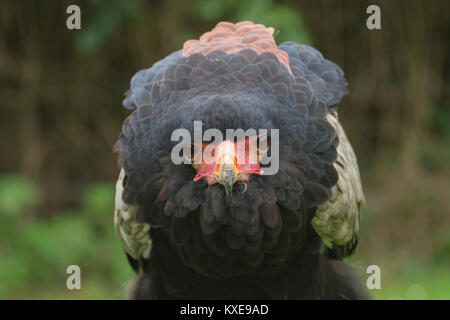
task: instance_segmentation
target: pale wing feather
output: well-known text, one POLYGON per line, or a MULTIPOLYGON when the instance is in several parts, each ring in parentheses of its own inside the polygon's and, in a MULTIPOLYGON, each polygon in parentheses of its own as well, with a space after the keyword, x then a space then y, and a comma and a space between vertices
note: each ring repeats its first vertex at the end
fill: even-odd
POLYGON ((121 239, 124 249, 130 256, 138 261, 141 257, 148 258, 150 253, 151 246, 151 242, 149 234, 150 225, 137 222, 136 217, 137 207, 126 204, 123 200, 122 197, 124 189, 123 182, 125 175, 124 171, 122 168, 116 186, 115 206, 114 225, 116 233, 121 239))
POLYGON ((360 213, 360 209, 364 202, 364 196, 356 157, 351 145, 346 136, 344 131, 337 118, 337 114, 328 114, 327 119, 331 125, 335 128, 339 139, 339 144, 337 148, 338 157, 335 165, 338 175, 338 181, 331 191, 331 197, 329 201, 319 206, 316 211, 312 221, 313 226, 319 235, 324 239, 338 245, 345 245, 350 242, 354 243, 359 231, 360 213))

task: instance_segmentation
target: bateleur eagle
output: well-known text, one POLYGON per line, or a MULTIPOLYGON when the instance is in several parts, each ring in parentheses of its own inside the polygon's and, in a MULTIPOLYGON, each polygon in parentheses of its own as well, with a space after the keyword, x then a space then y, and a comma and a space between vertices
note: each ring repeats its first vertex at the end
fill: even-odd
MULTIPOLYGON (((130 284, 127 297, 141 299, 193 298, 224 299, 250 298, 291 299, 345 299, 366 298, 365 293, 356 276, 340 259, 354 253, 358 240, 360 208, 364 201, 356 157, 338 120, 337 105, 348 91, 343 71, 313 47, 286 41, 277 47, 273 38, 274 29, 246 21, 237 23, 221 22, 198 39, 185 42, 184 47, 134 75, 122 105, 133 111, 125 121, 116 148, 120 173, 116 188, 114 225, 131 265, 139 275, 130 284), (203 129, 215 128, 224 133, 228 129, 279 129, 279 171, 273 175, 263 175, 264 165, 258 162, 250 171, 233 162, 236 141, 225 141, 221 153, 217 149, 215 166, 190 163, 175 164, 170 158, 175 142, 170 138, 175 129, 183 128, 194 134, 194 121, 202 121, 203 129)), ((269 153, 273 142, 270 135, 266 137, 269 153)))

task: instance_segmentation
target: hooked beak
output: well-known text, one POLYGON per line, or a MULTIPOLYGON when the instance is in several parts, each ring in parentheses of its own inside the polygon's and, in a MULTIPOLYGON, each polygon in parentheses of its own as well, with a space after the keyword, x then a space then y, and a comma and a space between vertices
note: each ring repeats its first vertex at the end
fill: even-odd
MULTIPOLYGON (((214 161, 203 161, 203 154, 201 154, 202 158, 202 163, 198 165, 193 163, 193 166, 197 172, 193 180, 194 181, 198 181, 201 179, 205 179, 208 185, 218 183, 224 186, 226 194, 230 199, 232 195, 233 186, 236 181, 249 181, 251 175, 262 175, 264 170, 259 167, 258 158, 254 159, 245 149, 244 157, 239 155, 239 151, 243 147, 227 140, 214 147, 214 154, 211 154, 205 159, 214 161)), ((245 145, 250 145, 250 141, 245 140, 245 145)), ((203 145, 202 150, 205 148, 203 145)))
POLYGON ((237 179, 238 173, 239 171, 232 157, 225 155, 219 169, 218 182, 224 186, 227 196, 231 198, 232 196, 232 192, 233 186, 235 182, 237 179))

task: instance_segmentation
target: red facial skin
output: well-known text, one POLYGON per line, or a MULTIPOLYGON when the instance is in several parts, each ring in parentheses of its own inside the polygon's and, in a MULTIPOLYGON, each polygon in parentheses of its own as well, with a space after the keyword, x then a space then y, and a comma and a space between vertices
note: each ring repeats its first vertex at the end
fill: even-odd
POLYGON ((233 143, 226 140, 217 145, 211 144, 202 144, 202 154, 197 153, 194 157, 194 159, 199 159, 203 155, 201 164, 193 164, 197 171, 197 174, 192 181, 197 181, 204 178, 209 185, 217 183, 221 183, 221 172, 226 168, 234 171, 234 181, 248 181, 251 173, 252 174, 262 175, 264 170, 260 169, 259 160, 259 151, 256 147, 256 138, 246 138, 245 141, 233 143))

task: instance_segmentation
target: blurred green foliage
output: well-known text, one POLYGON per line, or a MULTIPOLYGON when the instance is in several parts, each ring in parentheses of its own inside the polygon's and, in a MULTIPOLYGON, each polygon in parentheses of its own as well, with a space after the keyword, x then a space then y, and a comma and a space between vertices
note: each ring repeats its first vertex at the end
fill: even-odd
POLYGON ((74 44, 81 53, 91 55, 97 52, 111 37, 114 33, 118 31, 124 22, 129 18, 133 17, 137 10, 136 7, 136 2, 124 0, 109 1, 107 6, 104 1, 93 1, 93 6, 92 10, 94 14, 89 18, 88 16, 88 23, 79 34, 74 44))
MULTIPOLYGON (((185 10, 185 15, 194 21, 215 24, 219 21, 228 21, 235 22, 247 20, 274 27, 275 31, 274 35, 276 42, 291 41, 302 43, 311 44, 310 34, 305 26, 301 15, 288 4, 281 4, 271 0, 229 0, 225 1, 217 0, 195 0, 182 2, 171 1, 172 5, 177 6, 185 10)), ((140 1, 117 0, 108 2, 102 1, 94 1, 92 9, 86 18, 87 22, 81 32, 77 34, 75 45, 78 51, 83 54, 92 55, 98 52, 114 34, 119 32, 125 25, 131 21, 143 24, 148 23, 145 16, 145 5, 140 1)), ((177 46, 187 40, 199 37, 191 30, 184 30, 175 36, 173 45, 177 46)))
POLYGON ((190 13, 203 20, 213 23, 232 17, 231 22, 235 22, 247 20, 274 27, 275 31, 274 36, 277 43, 288 41, 310 44, 310 36, 308 31, 299 12, 295 10, 287 4, 281 4, 271 0, 248 0, 246 1, 238 0, 218 1, 204 0, 195 0, 190 7, 190 13))
POLYGON ((391 300, 419 300, 430 299, 437 300, 444 299, 446 300, 450 298, 449 287, 450 289, 450 275, 448 272, 448 267, 444 265, 432 268, 419 263, 415 268, 406 268, 400 272, 395 273, 395 278, 391 276, 386 278, 382 278, 382 286, 380 290, 374 290, 371 292, 376 299, 391 300))
POLYGON ((421 162, 424 167, 429 170, 449 170, 450 158, 450 100, 445 103, 438 104, 433 110, 431 117, 431 133, 434 137, 433 143, 425 144, 421 150, 420 159, 421 162))
POLYGON ((17 174, 1 175, 0 178, 0 211, 4 216, 9 215, 11 216, 23 211, 26 208, 34 204, 37 199, 37 188, 25 177, 17 174))
POLYGON ((32 201, 38 201, 37 187, 21 176, 8 176, 0 179, 0 231, 3 240, 0 244, 0 299, 19 298, 121 298, 123 286, 134 275, 127 263, 119 241, 114 232, 113 221, 114 188, 112 184, 99 183, 87 188, 80 210, 64 212, 48 219, 37 219, 30 208, 32 201), (81 290, 67 290, 66 285, 66 268, 73 263, 81 268, 81 290))

